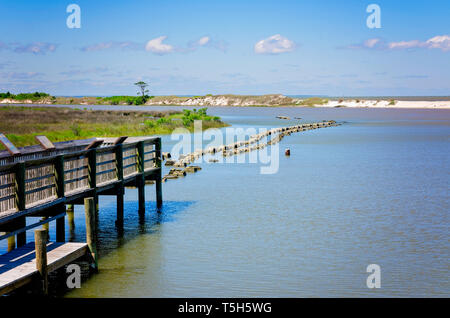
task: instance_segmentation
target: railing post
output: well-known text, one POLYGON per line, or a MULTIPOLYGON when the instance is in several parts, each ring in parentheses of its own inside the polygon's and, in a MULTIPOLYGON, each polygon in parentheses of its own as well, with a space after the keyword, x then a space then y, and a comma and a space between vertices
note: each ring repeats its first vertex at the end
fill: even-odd
POLYGON ((156 190, 156 195, 157 207, 158 211, 161 209, 162 205, 162 185, 161 181, 162 177, 161 172, 161 139, 162 138, 158 137, 155 142, 155 165, 158 169, 155 180, 156 190))
POLYGON ((122 144, 118 144, 115 148, 116 169, 117 179, 120 181, 117 187, 117 195, 116 193, 117 198, 116 203, 117 201, 117 215, 116 224, 120 229, 123 225, 123 216, 124 204, 123 197, 124 193, 123 178, 123 148, 122 144))
MULTIPOLYGON (((15 192, 17 211, 21 211, 25 210, 26 206, 25 182, 26 174, 26 169, 25 162, 19 162, 16 167, 15 176, 15 192)), ((26 244, 26 231, 21 233, 17 234, 17 248, 26 244)), ((26 225, 25 217, 22 217, 17 220, 18 227, 25 227, 26 225)))
POLYGON ((155 142, 155 166, 160 168, 161 166, 161 139, 162 138, 158 137, 155 142))
POLYGON ((17 210, 20 211, 24 210, 26 205, 25 200, 25 162, 19 162, 16 167, 15 176, 15 190, 16 202, 17 210))
POLYGON ((63 198, 65 194, 65 184, 64 180, 65 176, 64 171, 64 155, 60 155, 55 157, 54 162, 55 177, 56 185, 56 193, 58 198, 63 198))
POLYGON ((95 148, 89 151, 87 156, 88 156, 88 176, 89 187, 92 189, 94 197, 95 209, 97 212, 98 210, 98 197, 96 191, 96 187, 97 165, 96 158, 97 152, 95 148))
POLYGON ((90 197, 91 198, 85 198, 84 203, 85 207, 86 227, 86 239, 89 249, 94 261, 95 269, 98 269, 97 253, 96 244, 96 220, 95 202, 94 198, 90 197))
POLYGON ((48 295, 48 286, 47 251, 46 247, 47 243, 47 237, 48 233, 47 230, 39 229, 34 231, 35 237, 35 247, 36 263, 36 267, 39 273, 39 279, 41 283, 40 285, 41 291, 44 295, 48 295))
POLYGON ((145 157, 144 150, 144 145, 143 141, 141 141, 137 143, 137 150, 138 168, 138 172, 143 173, 145 168, 144 166, 145 162, 144 161, 145 157))
POLYGON ((121 181, 123 180, 123 146, 122 144, 118 144, 115 149, 116 167, 116 169, 117 179, 121 181))
MULTIPOLYGON (((56 187, 57 198, 64 198, 65 194, 65 183, 64 160, 64 155, 60 155, 55 157, 54 164, 56 187)), ((57 219, 56 222, 56 242, 65 242, 65 216, 57 219)), ((65 213, 66 207, 63 203, 62 208, 65 213)))
POLYGON ((145 213, 145 164, 144 159, 145 161, 144 147, 144 143, 145 142, 141 141, 137 143, 137 151, 138 167, 138 171, 140 174, 137 178, 138 195, 139 213, 142 217, 145 213))

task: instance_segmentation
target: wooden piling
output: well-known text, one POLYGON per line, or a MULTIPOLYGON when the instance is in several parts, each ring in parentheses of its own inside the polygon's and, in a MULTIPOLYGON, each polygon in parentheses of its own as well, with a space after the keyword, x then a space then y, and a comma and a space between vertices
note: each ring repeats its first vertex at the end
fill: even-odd
POLYGON ((138 178, 137 182, 138 190, 138 196, 139 214, 141 216, 145 215, 145 181, 143 176, 142 178, 138 178))
POLYGON ((117 144, 115 148, 115 156, 116 172, 117 178, 120 182, 117 187, 116 201, 117 203, 117 213, 116 224, 119 228, 123 228, 124 210, 124 196, 123 173, 123 144, 117 144))
POLYGON ((14 235, 8 238, 8 246, 7 251, 9 252, 15 249, 16 242, 15 237, 14 235))
POLYGON ((70 230, 75 228, 74 211, 74 205, 72 204, 68 204, 66 208, 66 212, 68 219, 69 228, 70 230))
MULTIPOLYGON (((17 234, 17 240, 16 242, 18 247, 24 246, 26 243, 26 231, 24 231, 22 232, 17 234)), ((25 217, 21 217, 17 219, 18 228, 22 228, 26 227, 26 221, 25 217)))
POLYGON ((43 229, 39 229, 34 231, 35 241, 36 267, 39 273, 40 286, 40 290, 44 295, 48 295, 48 284, 47 261, 47 251, 46 247, 47 243, 47 230, 43 229))
MULTIPOLYGON (((65 216, 63 216, 61 217, 56 219, 56 241, 59 242, 65 242, 65 216)), ((63 212, 65 212, 66 206, 64 205, 62 205, 63 212)))
POLYGON ((116 223, 117 227, 121 228, 123 227, 124 215, 124 188, 123 186, 119 186, 116 197, 117 198, 116 203, 117 201, 117 214, 116 223))
MULTIPOLYGON (((42 225, 42 229, 47 231, 47 236, 46 241, 49 242, 50 240, 49 227, 49 223, 45 223, 42 225)), ((41 221, 44 221, 48 219, 48 217, 43 217, 42 216, 41 221)))
POLYGON ((96 246, 96 219, 95 202, 94 198, 90 197, 91 198, 85 198, 84 202, 85 204, 86 229, 86 240, 92 256, 94 261, 94 264, 96 271, 98 268, 97 251, 96 246))
MULTIPOLYGON (((158 169, 155 180, 156 184, 156 197, 157 207, 158 213, 161 208, 162 206, 162 186, 161 182, 162 180, 161 169, 158 169)), ((161 168, 161 141, 162 140, 158 139, 155 144, 155 165, 157 168, 161 168)))

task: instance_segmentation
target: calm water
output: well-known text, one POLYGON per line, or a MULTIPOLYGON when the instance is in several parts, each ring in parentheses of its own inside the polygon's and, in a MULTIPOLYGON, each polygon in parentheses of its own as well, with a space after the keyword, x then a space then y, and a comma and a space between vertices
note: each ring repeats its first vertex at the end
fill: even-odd
MULTIPOLYGON (((449 162, 450 110, 430 110, 253 108, 210 108, 209 112, 219 115, 234 126, 272 127, 283 126, 296 122, 275 119, 275 115, 300 116, 306 121, 333 119, 347 122, 342 126, 299 133, 284 138, 279 149, 291 148, 291 157, 280 156, 279 173, 271 175, 259 174, 259 164, 202 164, 203 170, 195 174, 163 184, 164 209, 161 215, 155 214, 155 201, 148 201, 145 223, 139 224, 137 209, 137 190, 126 189, 125 216, 125 234, 121 237, 114 228, 115 197, 100 197, 100 273, 66 296, 75 297, 282 297, 399 296, 449 296, 449 162), (381 289, 371 290, 366 287, 366 266, 373 263, 381 265, 381 289)), ((76 232, 71 234, 72 240, 84 241, 84 216, 82 207, 76 207, 76 232)), ((163 151, 169 151, 174 143, 169 137, 163 137, 163 151)), ((155 186, 146 186, 146 195, 149 200, 155 200, 155 186)))

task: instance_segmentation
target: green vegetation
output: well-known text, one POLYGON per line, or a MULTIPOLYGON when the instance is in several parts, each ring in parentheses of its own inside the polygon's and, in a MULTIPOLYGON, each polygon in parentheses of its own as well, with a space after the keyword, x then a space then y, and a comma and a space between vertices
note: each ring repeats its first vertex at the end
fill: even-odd
POLYGON ((46 93, 41 92, 29 93, 21 93, 16 95, 9 92, 9 91, 5 93, 0 93, 0 98, 3 99, 10 99, 18 101, 21 101, 30 100, 34 102, 41 100, 45 98, 55 98, 46 93))
POLYGON ((194 109, 191 112, 191 110, 184 109, 183 112, 182 121, 184 126, 187 127, 194 123, 195 120, 210 121, 217 121, 215 122, 221 121, 219 117, 208 116, 207 113, 207 108, 202 108, 198 110, 194 109))
POLYGON ((228 126, 220 120, 220 118, 207 115, 206 108, 192 111, 109 111, 47 107, 0 106, 0 131, 18 147, 36 144, 35 135, 46 135, 52 142, 99 137, 138 136, 168 134, 178 127, 184 127, 193 132, 193 120, 202 120, 203 129, 228 126))
POLYGON ((298 103, 298 105, 312 107, 316 105, 323 105, 327 103, 328 103, 328 99, 324 99, 319 97, 311 97, 313 98, 308 98, 303 100, 298 103))
POLYGON ((114 96, 101 98, 100 96, 96 98, 96 104, 100 104, 121 105, 143 105, 150 99, 154 97, 146 94, 150 91, 146 88, 150 85, 142 81, 134 83, 139 89, 138 95, 141 95, 136 97, 134 96, 114 96))
POLYGON ((391 106, 395 105, 396 103, 397 102, 393 99, 391 99, 388 105, 391 106))
POLYGON ((143 96, 116 96, 106 97, 98 99, 97 100, 95 104, 101 104, 120 105, 141 105, 145 104, 147 100, 153 98, 153 96, 150 96, 147 95, 143 96))

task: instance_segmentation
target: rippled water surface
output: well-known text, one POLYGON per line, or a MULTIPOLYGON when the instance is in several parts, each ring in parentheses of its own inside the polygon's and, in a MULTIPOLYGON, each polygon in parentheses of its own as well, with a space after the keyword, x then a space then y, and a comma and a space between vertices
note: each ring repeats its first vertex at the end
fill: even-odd
MULTIPOLYGON (((163 184, 164 209, 161 215, 155 214, 155 186, 146 186, 147 210, 145 222, 139 223, 135 189, 126 189, 124 236, 120 236, 115 229, 115 197, 100 197, 100 272, 67 296, 81 297, 172 297, 227 297, 394 296, 446 296, 450 294, 449 271, 449 160, 450 112, 445 110, 329 109, 267 108, 225 108, 213 107, 209 112, 220 116, 235 127, 274 127, 296 123, 277 119, 276 115, 299 116, 305 121, 332 119, 346 122, 342 126, 304 132, 285 137, 280 144, 280 150, 291 148, 290 158, 281 154, 279 172, 272 175, 262 175, 258 164, 202 164, 202 171, 177 180, 170 180, 163 184), (366 287, 366 266, 373 263, 381 265, 382 289, 371 290, 366 287)), ((76 207, 76 230, 71 236, 72 240, 84 241, 84 216, 82 207, 76 207)), ((163 151, 169 151, 175 142, 167 135, 163 139, 163 151)))

